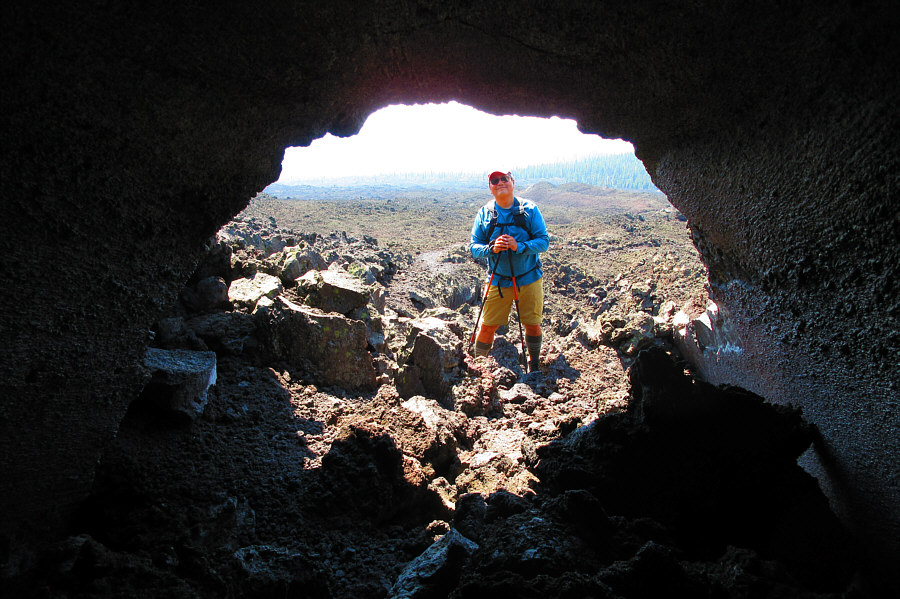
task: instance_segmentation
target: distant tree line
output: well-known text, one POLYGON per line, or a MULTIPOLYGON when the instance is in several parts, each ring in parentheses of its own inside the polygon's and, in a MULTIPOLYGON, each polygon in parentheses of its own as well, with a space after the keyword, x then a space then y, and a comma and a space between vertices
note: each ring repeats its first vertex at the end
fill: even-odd
POLYGON ((540 181, 547 181, 554 184, 576 182, 602 187, 647 191, 658 191, 641 161, 634 154, 625 153, 619 154, 599 155, 581 158, 565 162, 559 162, 528 166, 519 169, 514 173, 517 181, 526 181, 530 184, 540 181))
MULTIPOLYGON (((657 191, 641 161, 632 153, 589 156, 568 161, 518 167, 513 169, 518 188, 523 189, 528 186, 544 180, 555 185, 566 183, 580 183, 609 188, 644 191, 657 191)), ((448 189, 483 189, 486 184, 483 173, 445 172, 394 173, 351 177, 312 179, 303 181, 302 185, 351 187, 372 186, 388 186, 405 188, 416 187, 448 189)), ((281 195, 294 186, 275 183, 264 190, 274 195, 281 195)))

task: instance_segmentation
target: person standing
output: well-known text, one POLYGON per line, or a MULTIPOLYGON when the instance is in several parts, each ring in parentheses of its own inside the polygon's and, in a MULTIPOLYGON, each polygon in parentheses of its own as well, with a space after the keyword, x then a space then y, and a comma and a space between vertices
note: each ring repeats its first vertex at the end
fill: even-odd
POLYGON ((488 258, 489 268, 495 274, 484 304, 482 322, 475 342, 474 357, 487 356, 492 346, 495 333, 500 326, 507 323, 514 297, 512 275, 515 275, 519 298, 518 306, 520 319, 525 329, 525 342, 529 358, 529 371, 538 370, 542 336, 540 326, 542 318, 543 302, 542 266, 539 254, 549 248, 549 237, 543 216, 534 202, 515 196, 515 180, 510 172, 494 171, 488 175, 489 189, 494 199, 483 206, 476 216, 471 235, 470 252, 474 258, 488 258))

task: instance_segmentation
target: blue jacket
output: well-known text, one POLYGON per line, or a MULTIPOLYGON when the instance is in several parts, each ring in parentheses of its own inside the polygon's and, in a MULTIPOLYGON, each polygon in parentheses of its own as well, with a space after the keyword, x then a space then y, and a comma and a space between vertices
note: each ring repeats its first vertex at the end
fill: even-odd
POLYGON ((519 287, 535 282, 543 276, 539 253, 547 251, 549 244, 549 237, 544 219, 536 204, 529 200, 516 197, 513 206, 508 209, 499 208, 493 200, 481 208, 476 217, 472 230, 470 248, 472 256, 476 258, 489 257, 489 269, 495 269, 494 285, 505 287, 512 287, 509 259, 506 253, 494 254, 488 244, 502 234, 512 235, 517 240, 517 251, 511 255, 516 278, 516 282, 519 287), (517 210, 516 201, 524 207, 531 234, 514 224, 513 215, 517 210), (492 209, 497 211, 497 225, 488 238, 492 209))

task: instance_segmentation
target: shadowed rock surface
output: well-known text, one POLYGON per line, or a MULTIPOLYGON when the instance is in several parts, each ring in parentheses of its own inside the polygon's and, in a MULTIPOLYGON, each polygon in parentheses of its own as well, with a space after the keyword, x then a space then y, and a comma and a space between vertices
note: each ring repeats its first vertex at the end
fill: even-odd
MULTIPOLYGON (((839 516, 861 541, 876 571, 887 575, 900 553, 898 394, 898 177, 898 12, 891 2, 821 3, 574 3, 548 12, 542 2, 310 3, 286 0, 217 8, 13 2, 5 8, 2 190, 6 216, 0 228, 3 281, 0 363, 0 475, 6 484, 0 505, 4 570, 15 572, 31 563, 34 546, 58 536, 91 487, 97 463, 144 384, 143 362, 151 325, 175 303, 211 235, 277 176, 284 146, 305 144, 326 133, 353 134, 371 111, 392 102, 460 100, 490 112, 575 117, 583 130, 631 140, 654 180, 687 219, 740 352, 707 346, 695 367, 708 381, 735 383, 776 403, 797 405, 819 432, 803 464, 817 476, 839 516), (46 268, 62 256, 68 267, 54 272, 53 293, 47 293, 46 268)), ((668 563, 664 553, 649 547, 642 560, 668 563)), ((245 552, 283 562, 289 554, 245 552)), ((108 559, 92 542, 76 546, 108 559)))

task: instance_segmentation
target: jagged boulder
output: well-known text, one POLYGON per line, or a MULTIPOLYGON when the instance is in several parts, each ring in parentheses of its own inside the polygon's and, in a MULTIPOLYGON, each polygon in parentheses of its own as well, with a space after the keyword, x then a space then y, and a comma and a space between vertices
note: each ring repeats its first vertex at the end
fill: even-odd
POLYGON ((216 355, 212 352, 184 350, 166 350, 155 348, 148 348, 145 357, 144 364, 151 374, 151 379, 141 395, 141 400, 146 400, 168 413, 186 417, 193 422, 203 411, 208 401, 207 391, 216 381, 216 355))
POLYGON ((251 310, 255 307, 258 301, 263 297, 274 298, 282 292, 283 288, 279 278, 258 271, 252 277, 239 279, 232 282, 228 290, 228 299, 237 306, 251 310))
POLYGON ((256 329, 256 323, 251 315, 240 312, 223 312, 221 313, 205 314, 188 320, 184 324, 186 329, 193 332, 196 337, 204 341, 209 348, 217 353, 236 355, 243 353, 245 348, 256 345, 253 335, 256 329))
POLYGON ((574 336, 587 345, 594 347, 604 344, 619 348, 625 355, 634 356, 642 349, 652 344, 655 337, 656 327, 656 321, 649 313, 638 311, 625 315, 615 312, 605 312, 596 319, 579 322, 574 328, 574 336))
POLYGON ((374 388, 376 384, 376 374, 372 357, 367 350, 366 326, 363 322, 349 319, 333 312, 324 312, 316 308, 296 304, 280 295, 274 301, 266 300, 261 301, 254 314, 265 349, 272 359, 283 361, 294 368, 305 370, 311 379, 321 384, 341 386, 346 389, 374 388))
POLYGON ((714 362, 726 356, 740 356, 743 352, 739 339, 733 330, 727 315, 715 302, 709 300, 704 311, 688 304, 674 315, 672 322, 673 337, 676 345, 684 358, 702 375, 704 370, 703 363, 712 356, 714 362))
POLYGON ((174 316, 161 319, 154 324, 153 331, 153 342, 155 347, 163 349, 207 349, 199 346, 202 342, 194 336, 186 329, 184 318, 180 316, 174 316))
POLYGON ((311 248, 302 248, 294 246, 283 249, 283 260, 281 274, 282 279, 288 281, 296 280, 311 270, 323 270, 327 268, 327 264, 319 252, 311 248))
POLYGON ((529 400, 537 400, 540 396, 533 391, 531 386, 523 383, 516 383, 508 388, 501 388, 499 391, 500 400, 505 403, 521 404, 529 400))
POLYGON ((677 307, 674 301, 669 300, 664 302, 659 306, 657 315, 653 317, 655 325, 656 336, 671 338, 674 332, 674 319, 677 307))
POLYGON ((410 321, 406 349, 400 361, 402 367, 395 380, 399 394, 407 398, 416 395, 430 396, 442 401, 446 399, 453 385, 461 375, 460 366, 462 362, 462 341, 447 322, 434 317, 425 317, 410 321))
POLYGON ((611 330, 608 326, 604 327, 604 322, 599 318, 580 321, 576 321, 574 328, 572 323, 562 325, 561 330, 564 333, 573 332, 576 338, 591 347, 596 347, 604 343, 609 341, 611 330))
POLYGON ((182 293, 182 300, 189 310, 196 312, 205 312, 229 306, 228 285, 221 276, 210 276, 201 279, 192 285, 187 286, 182 293))
POLYGON ((459 577, 465 560, 478 549, 478 544, 464 536, 455 529, 452 529, 407 565, 390 591, 390 596, 396 599, 423 599, 434 596, 454 586, 459 577))
POLYGON ((253 248, 267 256, 275 254, 296 243, 293 237, 284 235, 278 230, 274 218, 270 217, 267 225, 255 218, 243 219, 237 218, 219 232, 219 238, 242 248, 253 248))
POLYGON ((380 314, 385 314, 387 290, 381 283, 376 283, 370 287, 369 304, 380 314))
POLYGON ((233 253, 233 247, 228 237, 220 232, 206 242, 206 250, 191 277, 191 281, 198 281, 205 278, 218 276, 226 280, 231 280, 231 261, 233 253))
POLYGON ((383 318, 369 304, 366 307, 357 309, 351 312, 348 316, 350 319, 362 321, 365 325, 366 329, 366 334, 369 345, 372 350, 383 353, 387 351, 384 323, 383 318))
POLYGON ((416 288, 409 291, 409 298, 420 311, 444 306, 455 310, 464 304, 471 302, 478 296, 482 282, 478 275, 482 273, 469 269, 466 270, 456 270, 452 274, 438 273, 429 273, 423 277, 421 284, 416 288))
POLYGON ((629 356, 634 356, 642 349, 650 345, 654 339, 654 320, 647 312, 635 312, 628 315, 624 332, 625 340, 621 347, 623 353, 629 356))
POLYGON ((446 409, 436 401, 420 396, 414 396, 402 403, 402 407, 420 416, 428 430, 432 432, 433 436, 429 441, 428 449, 423 452, 421 457, 429 461, 439 470, 447 466, 457 458, 457 439, 465 436, 465 430, 468 420, 464 414, 446 409))
POLYGON ((346 315, 357 309, 362 308, 368 303, 370 295, 368 288, 357 279, 342 269, 311 270, 297 280, 297 295, 307 305, 318 308, 327 312, 335 312, 346 315))
POLYGON ((368 285, 371 285, 384 278, 384 268, 378 264, 374 264, 353 260, 348 263, 347 268, 348 273, 368 285))

